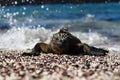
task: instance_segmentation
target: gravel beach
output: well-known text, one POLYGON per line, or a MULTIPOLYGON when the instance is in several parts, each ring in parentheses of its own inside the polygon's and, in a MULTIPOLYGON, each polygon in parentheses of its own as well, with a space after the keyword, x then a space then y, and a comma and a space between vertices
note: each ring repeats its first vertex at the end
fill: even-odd
POLYGON ((21 56, 21 52, 22 53, 27 50, 10 50, 0 49, 0 80, 120 80, 120 52, 111 51, 111 52, 106 55, 108 56, 91 56, 87 55, 83 56, 79 56, 61 55, 56 55, 51 53, 49 54, 44 54, 44 53, 39 56, 31 56, 33 57, 27 56, 21 56))

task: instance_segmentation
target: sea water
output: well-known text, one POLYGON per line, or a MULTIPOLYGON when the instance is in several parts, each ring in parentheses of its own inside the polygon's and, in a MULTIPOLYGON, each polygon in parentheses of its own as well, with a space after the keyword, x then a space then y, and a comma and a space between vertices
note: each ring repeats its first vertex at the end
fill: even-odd
POLYGON ((17 6, 1 6, 0 9, 0 48, 13 49, 30 49, 38 42, 42 42, 49 43, 53 34, 59 31, 60 28, 64 27, 68 27, 70 32, 74 35, 78 37, 83 43, 86 43, 92 46, 100 47, 103 48, 111 50, 120 51, 119 46, 120 48, 120 4, 118 3, 104 3, 102 4, 55 4, 37 5, 17 6))

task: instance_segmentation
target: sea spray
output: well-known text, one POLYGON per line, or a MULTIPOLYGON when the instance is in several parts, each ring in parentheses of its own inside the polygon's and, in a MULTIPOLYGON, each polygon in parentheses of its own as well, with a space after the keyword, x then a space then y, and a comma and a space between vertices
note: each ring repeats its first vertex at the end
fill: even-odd
MULTIPOLYGON (((0 36, 0 48, 12 49, 16 50, 15 49, 19 50, 26 49, 32 49, 36 43, 41 42, 49 43, 53 34, 59 31, 59 29, 55 30, 49 29, 47 29, 43 27, 33 28, 24 27, 18 28, 14 27, 10 29, 1 33, 0 36)), ((116 51, 120 51, 119 48, 119 44, 118 42, 114 42, 109 39, 108 37, 96 32, 88 31, 90 32, 73 31, 74 32, 70 31, 71 33, 72 34, 79 38, 83 43, 86 43, 92 46, 94 46, 103 48, 108 49, 112 51, 112 50, 116 51)))
POLYGON ((25 28, 21 27, 23 28, 15 28, 15 27, 11 29, 6 32, 2 33, 0 36, 1 36, 0 39, 0 46, 1 48, 14 49, 24 49, 31 48, 38 42, 43 42, 48 41, 46 40, 50 37, 51 33, 52 35, 51 30, 47 30, 42 27, 42 28, 31 29, 26 27, 25 28))
MULTIPOLYGON (((51 39, 51 38, 54 33, 59 31, 59 29, 56 31, 57 30, 53 31, 49 29, 46 29, 42 27, 36 28, 31 28, 23 27, 19 28, 13 27, 15 28, 12 28, 5 32, 0 35, 1 36, 0 39, 0 44, 1 42, 0 46, 1 48, 14 49, 27 49, 31 48, 38 42, 42 42, 49 43, 51 39)), ((92 45, 103 44, 106 42, 107 42, 107 38, 97 33, 92 32, 86 33, 80 32, 81 31, 77 32, 72 32, 72 34, 79 38, 82 42, 92 45)))
POLYGON ((86 43, 92 45, 96 45, 101 44, 101 45, 106 43, 109 42, 107 37, 106 36, 102 36, 102 35, 96 32, 87 32, 89 33, 83 32, 72 32, 72 34, 76 36, 84 43, 86 43))

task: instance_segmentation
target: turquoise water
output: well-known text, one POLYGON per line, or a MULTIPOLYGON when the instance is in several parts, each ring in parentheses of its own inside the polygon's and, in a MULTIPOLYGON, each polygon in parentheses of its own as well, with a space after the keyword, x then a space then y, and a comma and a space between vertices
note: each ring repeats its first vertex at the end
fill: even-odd
POLYGON ((44 5, 24 6, 14 6, 0 7, 0 48, 18 49, 22 49, 31 48, 33 47, 35 43, 40 42, 44 42, 48 43, 53 33, 57 31, 62 27, 69 27, 69 30, 73 33, 71 34, 75 35, 82 40, 81 41, 86 43, 92 45, 99 47, 104 47, 111 50, 119 50, 120 36, 120 30, 119 32, 120 24, 120 4, 118 3, 108 3, 104 4, 66 4, 44 5), (16 44, 17 42, 17 46, 16 44), (113 45, 114 43, 114 47, 113 45))

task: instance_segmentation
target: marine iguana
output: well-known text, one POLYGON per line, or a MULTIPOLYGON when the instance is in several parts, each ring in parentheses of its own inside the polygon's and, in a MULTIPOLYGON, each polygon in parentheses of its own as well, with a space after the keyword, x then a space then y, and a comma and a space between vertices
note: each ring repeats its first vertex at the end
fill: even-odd
POLYGON ((61 29, 60 30, 60 31, 54 34, 53 35, 51 40, 49 44, 43 43, 37 43, 34 47, 31 52, 27 53, 25 52, 21 55, 24 56, 36 56, 40 55, 41 52, 46 53, 60 54, 75 55, 81 55, 79 54, 84 55, 91 55, 100 56, 104 56, 110 51, 101 48, 97 48, 93 46, 88 46, 90 45, 81 42, 80 39, 79 39, 73 35, 68 31, 68 28, 63 28, 61 29))

